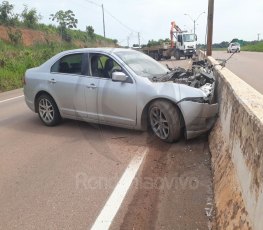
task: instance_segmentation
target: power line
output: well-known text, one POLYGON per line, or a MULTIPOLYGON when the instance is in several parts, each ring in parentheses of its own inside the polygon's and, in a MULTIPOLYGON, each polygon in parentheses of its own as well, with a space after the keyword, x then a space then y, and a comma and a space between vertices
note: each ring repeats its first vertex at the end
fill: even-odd
POLYGON ((105 10, 106 14, 107 13, 120 24, 125 28, 130 31, 131 31, 135 33, 136 33, 138 32, 134 30, 120 21, 120 20, 113 15, 106 9, 105 10))
POLYGON ((84 0, 99 7, 101 7, 101 5, 93 1, 89 0, 84 0))
MULTIPOLYGON (((130 27, 126 25, 120 20, 116 17, 108 10, 104 7, 104 11, 115 20, 121 25, 128 30, 133 32, 136 33, 138 32, 136 31, 130 27)), ((91 0, 85 0, 85 1, 90 3, 91 4, 96 5, 96 6, 101 8, 103 6, 91 0)))

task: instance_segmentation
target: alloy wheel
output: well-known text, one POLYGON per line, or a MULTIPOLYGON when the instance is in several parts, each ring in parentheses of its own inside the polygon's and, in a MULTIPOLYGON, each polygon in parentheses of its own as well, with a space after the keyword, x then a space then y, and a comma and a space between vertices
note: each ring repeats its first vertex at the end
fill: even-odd
POLYGON ((169 125, 164 113, 157 107, 153 107, 150 111, 150 121, 152 129, 156 135, 160 138, 164 140, 168 138, 169 134, 169 125))
POLYGON ((42 98, 39 102, 39 113, 41 117, 45 123, 51 123, 53 121, 54 117, 54 109, 52 104, 48 99, 44 98, 42 98))

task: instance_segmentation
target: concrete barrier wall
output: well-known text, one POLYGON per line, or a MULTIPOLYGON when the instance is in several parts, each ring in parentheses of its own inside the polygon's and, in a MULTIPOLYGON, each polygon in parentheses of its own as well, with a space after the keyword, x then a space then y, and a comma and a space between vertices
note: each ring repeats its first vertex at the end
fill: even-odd
POLYGON ((263 95, 258 92, 226 68, 222 68, 211 56, 208 59, 210 63, 216 65, 215 70, 215 74, 217 78, 217 83, 216 92, 220 106, 218 119, 209 137, 209 145, 212 157, 212 164, 214 175, 214 183, 216 214, 216 220, 218 229, 248 229, 263 230, 263 95))

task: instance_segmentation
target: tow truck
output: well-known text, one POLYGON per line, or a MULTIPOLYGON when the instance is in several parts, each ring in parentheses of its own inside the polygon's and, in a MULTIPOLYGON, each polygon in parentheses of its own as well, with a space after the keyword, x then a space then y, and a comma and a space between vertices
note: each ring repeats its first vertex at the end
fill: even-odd
POLYGON ((183 30, 173 21, 172 23, 171 21, 170 36, 170 43, 164 43, 160 45, 157 46, 145 47, 140 50, 153 58, 157 60, 164 59, 170 59, 173 55, 178 61, 181 57, 188 58, 192 58, 192 57, 196 52, 196 46, 197 36, 194 34, 183 30))

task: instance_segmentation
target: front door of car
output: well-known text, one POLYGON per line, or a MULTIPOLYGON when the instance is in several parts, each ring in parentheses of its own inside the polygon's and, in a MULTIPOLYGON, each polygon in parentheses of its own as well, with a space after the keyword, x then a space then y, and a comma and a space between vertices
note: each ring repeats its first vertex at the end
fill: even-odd
POLYGON ((130 83, 126 82, 115 82, 110 79, 100 79, 99 85, 98 98, 98 114, 99 122, 104 123, 125 125, 126 126, 136 126, 136 110, 137 106, 136 105, 137 101, 136 94, 136 85, 134 82, 130 83))
POLYGON ((87 60, 85 55, 80 53, 69 54, 63 57, 52 66, 51 71, 51 75, 49 81, 50 87, 52 90, 52 94, 57 102, 61 112, 66 116, 86 120, 98 121, 97 110, 97 94, 96 90, 87 90, 91 84, 98 84, 98 80, 91 79, 86 76, 85 71, 87 64, 87 60), (89 97, 89 103, 85 100, 89 97))
POLYGON ((136 94, 136 85, 132 78, 128 75, 127 81, 124 82, 112 81, 111 76, 113 71, 124 71, 119 64, 110 57, 106 55, 96 54, 90 54, 91 71, 96 73, 99 78, 98 93, 98 118, 100 123, 117 125, 126 126, 136 126, 136 107, 137 103, 136 94))

